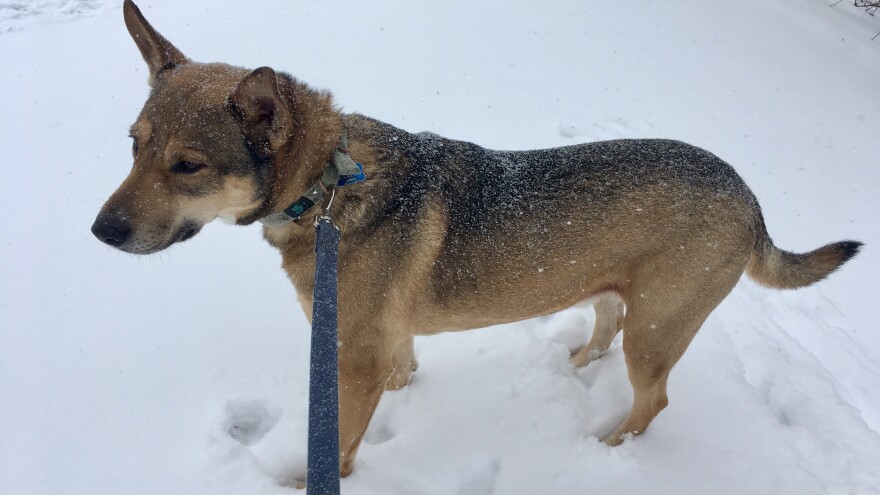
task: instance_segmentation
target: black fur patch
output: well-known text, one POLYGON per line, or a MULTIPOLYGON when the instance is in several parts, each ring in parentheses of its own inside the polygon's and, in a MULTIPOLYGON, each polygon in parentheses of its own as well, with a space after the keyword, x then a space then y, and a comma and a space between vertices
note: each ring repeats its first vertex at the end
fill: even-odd
POLYGON ((837 246, 841 253, 841 264, 847 262, 859 253, 861 249, 864 245, 862 242, 849 240, 837 243, 837 246))

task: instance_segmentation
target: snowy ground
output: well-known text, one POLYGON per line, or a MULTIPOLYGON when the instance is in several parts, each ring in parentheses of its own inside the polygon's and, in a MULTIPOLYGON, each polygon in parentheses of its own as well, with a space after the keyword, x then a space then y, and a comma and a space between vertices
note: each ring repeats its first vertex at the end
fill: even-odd
MULTIPOLYGON (((868 243, 862 254, 829 280, 800 292, 770 292, 744 280, 707 322, 670 378, 670 405, 643 436, 612 450, 595 440, 625 416, 632 398, 618 341, 602 361, 576 372, 567 365, 567 347, 586 340, 593 313, 578 309, 517 324, 416 340, 421 367, 411 387, 384 396, 366 437, 355 473, 341 484, 345 494, 402 494, 679 493, 870 494, 880 492, 880 279, 878 222, 880 78, 880 21, 843 2, 831 8, 832 0, 525 2, 350 3, 265 1, 143 1, 140 5, 149 19, 191 58, 250 66, 271 65, 335 92, 339 104, 414 131, 428 130, 495 148, 524 149, 619 137, 672 137, 705 147, 733 164, 758 196, 777 245, 803 251, 837 239, 855 238, 868 243)), ((295 494, 278 484, 304 472, 308 328, 274 250, 262 242, 258 229, 211 225, 193 240, 153 257, 137 258, 104 247, 88 232, 95 213, 130 168, 128 130, 147 94, 145 68, 124 27, 116 1, 0 1, 0 444, 0 494, 295 494)))

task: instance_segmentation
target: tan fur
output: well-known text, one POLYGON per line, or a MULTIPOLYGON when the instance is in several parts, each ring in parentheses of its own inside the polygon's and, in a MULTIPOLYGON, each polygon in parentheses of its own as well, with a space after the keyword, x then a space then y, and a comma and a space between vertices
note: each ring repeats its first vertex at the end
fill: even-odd
MULTIPOLYGON (((193 64, 148 25, 130 0, 125 0, 125 20, 150 69, 150 81, 156 90, 132 130, 141 145, 131 174, 104 207, 93 229, 127 211, 134 239, 118 247, 140 253, 163 247, 180 224, 201 226, 220 215, 244 224, 288 206, 320 175, 344 128, 348 131, 351 157, 364 164, 369 181, 338 190, 331 213, 343 233, 339 250, 340 469, 344 477, 352 471, 357 450, 383 390, 404 387, 417 366, 413 351, 413 336, 476 328, 548 314, 585 301, 594 301, 596 321, 591 341, 570 358, 574 366, 583 366, 601 356, 617 333, 623 330, 623 346, 635 404, 626 420, 604 439, 610 445, 620 444, 626 434, 640 434, 667 403, 666 378, 708 315, 734 287, 744 270, 759 282, 774 287, 799 287, 819 280, 856 253, 859 243, 838 243, 801 256, 779 250, 770 242, 754 198, 726 171, 718 190, 706 195, 700 177, 641 183, 641 177, 609 176, 589 190, 600 194, 604 183, 616 186, 602 203, 569 198, 565 190, 551 200, 549 208, 504 216, 505 227, 489 231, 490 244, 476 241, 487 228, 478 217, 462 224, 439 189, 404 195, 398 192, 411 159, 394 145, 390 128, 370 119, 337 111, 328 92, 318 92, 267 67, 251 71, 220 64, 193 64), (219 163, 232 154, 242 155, 242 141, 267 162, 253 164, 253 176, 241 171, 221 176, 219 163), (382 216, 393 194, 418 206, 382 216), (181 160, 207 165, 198 174, 184 175, 172 171, 181 160), (264 188, 256 178, 268 167, 264 188), (233 136, 219 141, 205 136, 233 136)), ((313 221, 317 208, 295 223, 263 229, 266 240, 281 251, 283 267, 293 283, 304 311, 311 320, 315 258, 313 221)), ((474 167, 465 153, 448 159, 449 172, 465 184, 474 167)), ((680 147, 699 160, 715 160, 700 150, 680 147)))
POLYGON ((766 242, 761 242, 748 263, 746 273, 755 281, 765 286, 780 289, 795 289, 807 286, 823 279, 857 253, 858 246, 848 243, 836 243, 827 245, 808 253, 802 254, 793 253, 778 249, 766 237, 766 242))
POLYGON ((251 211, 259 205, 253 198, 254 183, 250 178, 231 177, 226 179, 224 187, 219 193, 203 198, 180 198, 179 204, 181 211, 186 211, 187 215, 208 223, 216 218, 220 218, 228 222, 234 223, 247 212, 251 211))
POLYGON ((576 352, 572 354, 570 361, 573 366, 580 368, 601 357, 608 348, 616 335, 623 327, 625 304, 617 292, 607 292, 599 295, 593 302, 593 306, 596 316, 594 328, 590 341, 576 352))

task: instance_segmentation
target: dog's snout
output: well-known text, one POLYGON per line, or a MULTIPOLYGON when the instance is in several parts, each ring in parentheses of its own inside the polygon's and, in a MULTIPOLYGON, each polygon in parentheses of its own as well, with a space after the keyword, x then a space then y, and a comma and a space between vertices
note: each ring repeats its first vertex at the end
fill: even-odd
POLYGON ((130 237, 132 230, 130 224, 122 218, 114 216, 108 217, 99 216, 94 223, 91 229, 92 233, 101 241, 111 246, 118 247, 125 243, 130 237))

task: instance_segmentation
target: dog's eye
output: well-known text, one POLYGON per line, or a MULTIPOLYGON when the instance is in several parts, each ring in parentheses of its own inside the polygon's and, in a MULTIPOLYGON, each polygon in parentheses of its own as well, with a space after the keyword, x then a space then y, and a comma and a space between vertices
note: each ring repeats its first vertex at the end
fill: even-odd
POLYGON ((170 170, 174 173, 187 174, 192 174, 200 170, 205 167, 205 165, 186 161, 181 161, 172 166, 170 170))
POLYGON ((132 137, 132 155, 136 157, 138 152, 139 148, 138 142, 136 138, 132 137))

